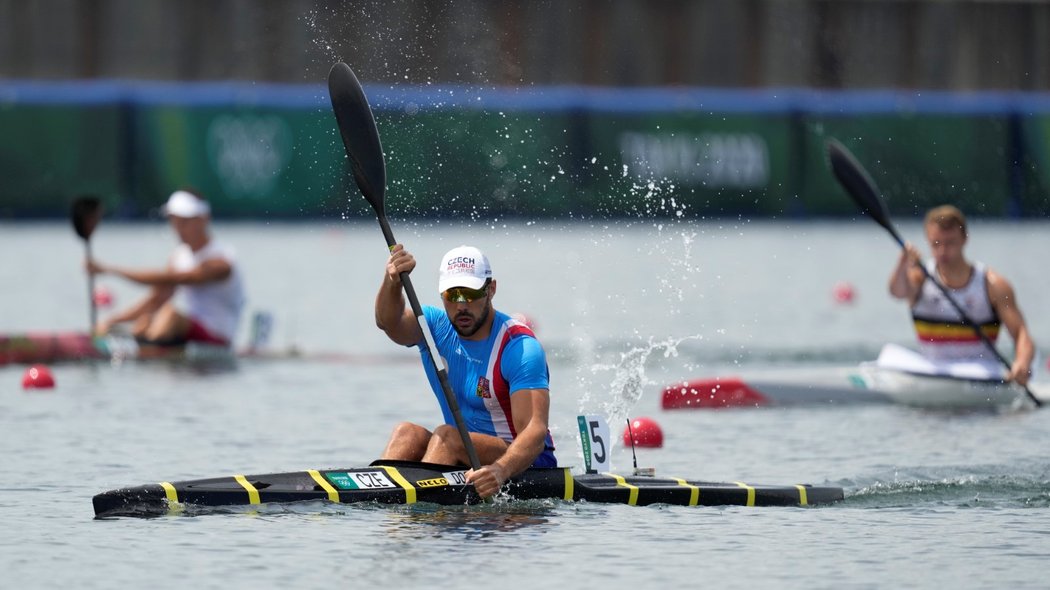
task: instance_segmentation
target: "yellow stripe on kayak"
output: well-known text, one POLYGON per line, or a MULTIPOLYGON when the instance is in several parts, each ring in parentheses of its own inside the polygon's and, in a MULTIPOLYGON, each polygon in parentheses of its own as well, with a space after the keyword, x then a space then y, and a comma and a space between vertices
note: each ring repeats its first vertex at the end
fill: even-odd
POLYGON ((699 493, 699 487, 690 484, 683 479, 677 478, 672 478, 680 485, 686 487, 690 489, 690 500, 688 505, 693 506, 698 505, 699 493))
POLYGON ((799 491, 799 497, 800 505, 804 506, 808 505, 808 498, 806 488, 802 485, 797 485, 795 486, 799 491))
POLYGON ((175 515, 182 513, 185 507, 179 500, 177 491, 173 484, 169 482, 160 482, 159 484, 164 490, 168 506, 169 514, 175 515))
POLYGON ((234 478, 248 493, 249 499, 249 504, 261 504, 258 490, 242 475, 235 475, 234 478))
POLYGON ((386 471, 387 475, 397 483, 405 490, 406 498, 406 503, 416 503, 416 488, 404 478, 396 468, 383 465, 385 466, 379 466, 386 471))
POLYGON ((639 488, 635 486, 627 483, 623 476, 612 474, 607 474, 615 479, 618 486, 626 487, 630 490, 628 502, 628 505, 635 505, 637 504, 639 488))
POLYGON ((339 503, 340 501, 339 495, 337 491, 329 482, 325 480, 317 470, 308 470, 307 472, 311 477, 327 494, 329 500, 335 503, 339 503))
POLYGON ((755 489, 747 484, 740 482, 732 482, 741 487, 747 489, 747 506, 755 506, 755 489))
POLYGON ((169 504, 179 504, 178 494, 174 486, 169 482, 160 482, 159 485, 165 490, 166 498, 169 504))
POLYGON ((574 480, 568 468, 563 469, 565 483, 564 490, 563 499, 569 501, 573 500, 574 494, 574 480))

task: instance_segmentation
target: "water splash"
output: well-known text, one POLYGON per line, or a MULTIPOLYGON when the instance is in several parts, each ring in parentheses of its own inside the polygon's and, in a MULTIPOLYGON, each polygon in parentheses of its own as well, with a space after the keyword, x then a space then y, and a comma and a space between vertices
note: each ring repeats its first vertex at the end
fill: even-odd
POLYGON ((655 342, 651 337, 645 345, 633 347, 625 352, 621 353, 619 361, 615 363, 596 363, 590 366, 590 373, 613 372, 612 379, 600 398, 592 402, 590 393, 601 389, 581 382, 580 390, 584 392, 578 400, 578 413, 583 414, 592 413, 595 405, 600 408, 600 414, 604 416, 609 424, 619 424, 626 421, 635 405, 640 401, 646 388, 654 384, 646 375, 646 364, 651 354, 660 350, 665 358, 678 356, 678 346, 686 340, 702 340, 701 335, 691 335, 680 338, 669 338, 655 342))

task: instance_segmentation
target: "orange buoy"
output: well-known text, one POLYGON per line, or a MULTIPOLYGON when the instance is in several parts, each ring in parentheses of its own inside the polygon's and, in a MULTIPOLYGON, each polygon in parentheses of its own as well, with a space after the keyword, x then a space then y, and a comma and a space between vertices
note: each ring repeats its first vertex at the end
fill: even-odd
POLYGON ((112 293, 105 285, 99 285, 94 288, 93 299, 95 304, 100 307, 108 307, 112 305, 114 300, 112 293))
POLYGON ((634 446, 638 447, 655 448, 663 447, 663 433, 661 428, 653 419, 645 417, 638 417, 629 421, 629 428, 625 429, 623 435, 623 441, 626 446, 632 446, 631 439, 633 433, 634 446))
POLYGON ((834 301, 839 304, 852 304, 856 294, 855 289, 851 283, 844 281, 840 281, 834 285, 832 292, 834 301))
POLYGON ((56 385, 53 376, 49 368, 46 365, 38 364, 29 367, 24 373, 22 381, 23 389, 33 389, 52 388, 56 385))

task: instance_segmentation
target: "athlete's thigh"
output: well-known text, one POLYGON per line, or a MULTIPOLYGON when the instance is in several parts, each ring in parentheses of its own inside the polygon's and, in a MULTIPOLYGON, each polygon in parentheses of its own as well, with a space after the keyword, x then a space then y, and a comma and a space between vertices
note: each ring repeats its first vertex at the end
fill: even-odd
POLYGON ((190 331, 190 318, 186 317, 179 311, 175 309, 174 304, 169 307, 165 308, 161 321, 163 326, 162 332, 173 338, 181 338, 186 336, 190 331))
POLYGON ((154 339, 162 339, 183 337, 189 332, 190 326, 190 320, 181 314, 170 301, 164 304, 154 315, 149 326, 147 334, 154 339))

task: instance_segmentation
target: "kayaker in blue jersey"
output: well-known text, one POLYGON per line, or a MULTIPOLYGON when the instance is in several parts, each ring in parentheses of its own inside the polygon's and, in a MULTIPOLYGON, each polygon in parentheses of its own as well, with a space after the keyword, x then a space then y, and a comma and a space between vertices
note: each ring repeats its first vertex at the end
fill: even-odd
POLYGON ((152 288, 149 293, 135 305, 100 322, 95 331, 101 334, 108 333, 117 323, 132 322, 132 332, 141 342, 160 345, 177 345, 192 341, 229 346, 235 336, 244 301, 242 280, 232 250, 212 238, 209 231, 210 205, 198 195, 188 190, 178 190, 171 194, 162 210, 180 241, 164 269, 128 269, 91 260, 86 261, 87 271, 98 274, 109 273, 152 288))
MULTIPOLYGON (((444 307, 422 306, 424 315, 438 351, 447 362, 449 379, 482 467, 467 472, 467 478, 483 498, 496 494, 508 478, 532 466, 553 468, 557 463, 548 426, 549 404, 549 377, 544 350, 528 325, 492 307, 497 288, 488 259, 477 247, 459 246, 445 254, 441 262, 438 288, 444 307)), ((450 465, 470 463, 432 364, 426 356, 423 332, 411 309, 406 307, 400 273, 409 273, 417 266, 414 258, 401 244, 393 246, 375 303, 376 324, 397 344, 420 347, 429 382, 441 406, 445 422, 432 431, 411 422, 397 424, 383 453, 383 459, 417 461, 450 465)))
MULTIPOLYGON (((945 205, 930 210, 925 217, 924 230, 932 252, 932 259, 926 263, 926 270, 951 292, 953 298, 980 327, 991 342, 995 342, 1001 325, 1005 326, 1014 340, 1015 357, 1010 369, 1002 378, 1025 385, 1029 380, 1035 349, 1012 286, 1006 279, 980 262, 969 263, 962 253, 968 237, 965 215, 955 206, 945 205)), ((931 360, 949 362, 968 361, 997 366, 997 358, 945 298, 943 293, 924 275, 920 254, 914 245, 907 243, 890 277, 889 289, 892 296, 909 302, 922 353, 931 360)))

